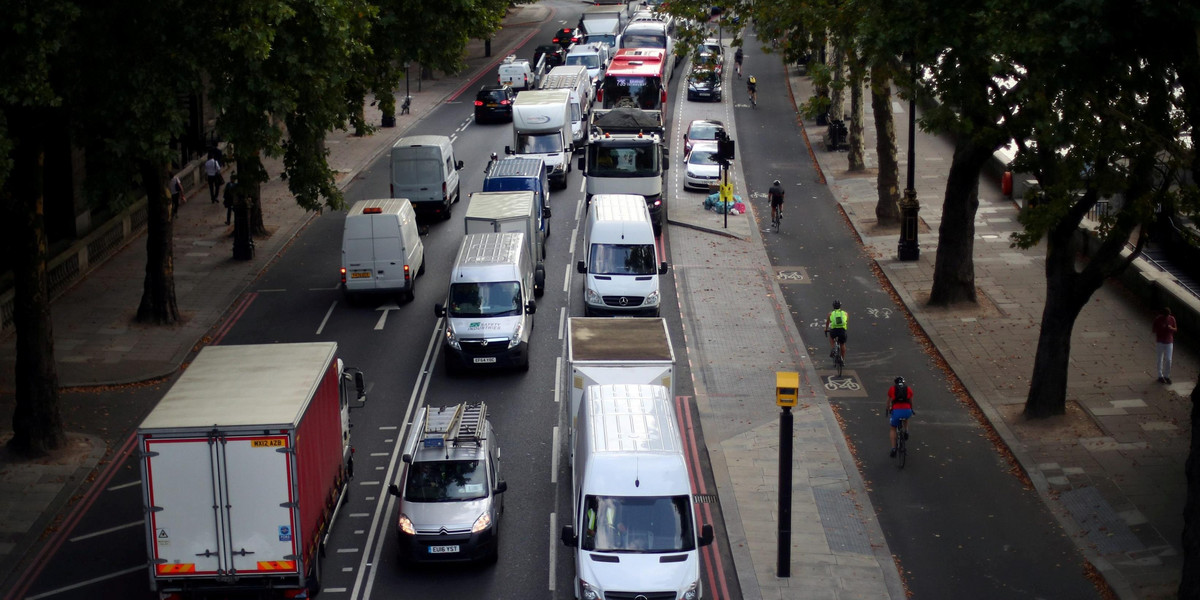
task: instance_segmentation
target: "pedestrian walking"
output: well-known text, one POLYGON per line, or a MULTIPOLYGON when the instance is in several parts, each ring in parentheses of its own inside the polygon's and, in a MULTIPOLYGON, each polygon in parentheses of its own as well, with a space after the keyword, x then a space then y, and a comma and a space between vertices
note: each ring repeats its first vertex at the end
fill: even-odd
POLYGON ((226 225, 230 224, 240 193, 237 185, 238 181, 238 177, 236 173, 231 174, 229 183, 225 186, 224 197, 224 206, 226 209, 226 225))
POLYGON ((221 173, 222 165, 215 156, 210 156, 204 165, 210 192, 211 203, 216 204, 218 201, 218 196, 223 179, 221 173))
POLYGON ((181 204, 186 202, 181 181, 177 174, 172 177, 169 187, 172 205, 172 215, 177 216, 181 204))
POLYGON ((1171 384, 1171 372, 1173 349, 1173 337, 1177 329, 1176 322, 1169 307, 1163 307, 1153 321, 1152 330, 1156 339, 1156 365, 1158 373, 1158 383, 1171 384))

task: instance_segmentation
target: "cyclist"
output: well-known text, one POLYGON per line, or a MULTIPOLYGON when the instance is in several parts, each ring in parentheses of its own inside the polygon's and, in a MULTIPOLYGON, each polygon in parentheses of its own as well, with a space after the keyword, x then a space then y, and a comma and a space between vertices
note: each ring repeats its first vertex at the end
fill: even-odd
POLYGON ((742 66, 744 55, 743 49, 740 45, 735 52, 735 64, 738 77, 741 78, 742 72, 742 66))
POLYGON ((756 105, 756 85, 757 83, 755 75, 749 75, 747 82, 748 94, 753 105, 757 106, 756 105))
MULTIPOLYGON (((903 377, 897 376, 894 381, 894 385, 889 388, 888 392, 887 413, 889 417, 889 431, 891 445, 890 457, 895 457, 897 452, 897 445, 896 428, 901 421, 909 419, 914 413, 912 408, 913 390, 906 383, 903 377)), ((907 440, 907 425, 906 424, 905 434, 907 440)))
POLYGON ((775 180, 773 184, 768 191, 768 196, 771 208, 772 224, 781 219, 785 192, 781 184, 780 180, 775 180))
POLYGON ((831 350, 830 355, 831 359, 835 357, 835 339, 840 341, 841 345, 840 355, 844 363, 846 350, 847 336, 846 330, 848 322, 848 314, 841 309, 841 304, 839 300, 834 300, 832 305, 833 309, 828 316, 825 331, 828 336, 831 350))

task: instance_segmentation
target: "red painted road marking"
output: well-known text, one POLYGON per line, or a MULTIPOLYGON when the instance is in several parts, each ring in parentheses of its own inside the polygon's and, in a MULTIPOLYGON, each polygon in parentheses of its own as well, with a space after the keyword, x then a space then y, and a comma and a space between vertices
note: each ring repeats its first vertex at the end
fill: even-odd
MULTIPOLYGON (((677 396, 675 400, 677 415, 681 416, 684 423, 682 427, 684 434, 684 452, 690 465, 689 474, 694 494, 707 494, 706 486, 701 471, 698 451, 690 409, 689 396, 677 396)), ((730 598, 728 584, 717 549, 717 543, 715 539, 712 545, 702 549, 701 553, 709 578, 708 587, 716 600, 726 599, 730 598)), ((710 503, 697 505, 703 514, 701 525, 714 523, 710 503)))
POLYGON ((67 516, 61 525, 35 557, 27 571, 23 574, 5 598, 5 600, 14 600, 25 597, 29 587, 38 577, 52 556, 60 549, 64 540, 68 539, 76 526, 111 480, 119 468, 132 450, 135 442, 135 435, 131 434, 97 478, 83 499, 67 516))
POLYGON ((229 332, 235 324, 245 312, 249 306, 258 296, 258 292, 253 292, 243 296, 235 305, 230 315, 226 321, 218 330, 209 345, 218 345, 229 332))

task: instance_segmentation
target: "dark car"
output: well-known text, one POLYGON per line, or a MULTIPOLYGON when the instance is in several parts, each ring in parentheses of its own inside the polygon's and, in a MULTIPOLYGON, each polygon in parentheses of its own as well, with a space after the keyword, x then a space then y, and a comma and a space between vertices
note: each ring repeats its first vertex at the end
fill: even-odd
POLYGON ((547 70, 551 68, 565 64, 565 57, 566 53, 564 49, 556 43, 551 44, 546 44, 537 46, 534 53, 532 63, 535 67, 544 55, 545 57, 545 63, 547 70))
POLYGON ((475 119, 477 123, 489 121, 512 121, 512 104, 517 94, 508 86, 484 86, 478 92, 474 103, 475 119))
POLYGON ((563 28, 557 31, 552 42, 558 45, 565 49, 571 45, 580 42, 582 39, 581 31, 575 28, 563 28))
POLYGON ((721 74, 715 70, 711 69, 693 69, 687 81, 687 100, 704 100, 721 101, 722 95, 721 74))

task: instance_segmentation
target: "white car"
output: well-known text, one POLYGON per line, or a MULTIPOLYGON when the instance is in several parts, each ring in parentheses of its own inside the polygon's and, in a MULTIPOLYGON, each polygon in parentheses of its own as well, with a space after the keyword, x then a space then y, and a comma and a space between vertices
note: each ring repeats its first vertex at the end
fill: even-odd
POLYGON ((719 183, 721 167, 716 158, 717 146, 716 142, 695 142, 687 158, 684 182, 685 189, 696 189, 707 192, 713 186, 719 183))

